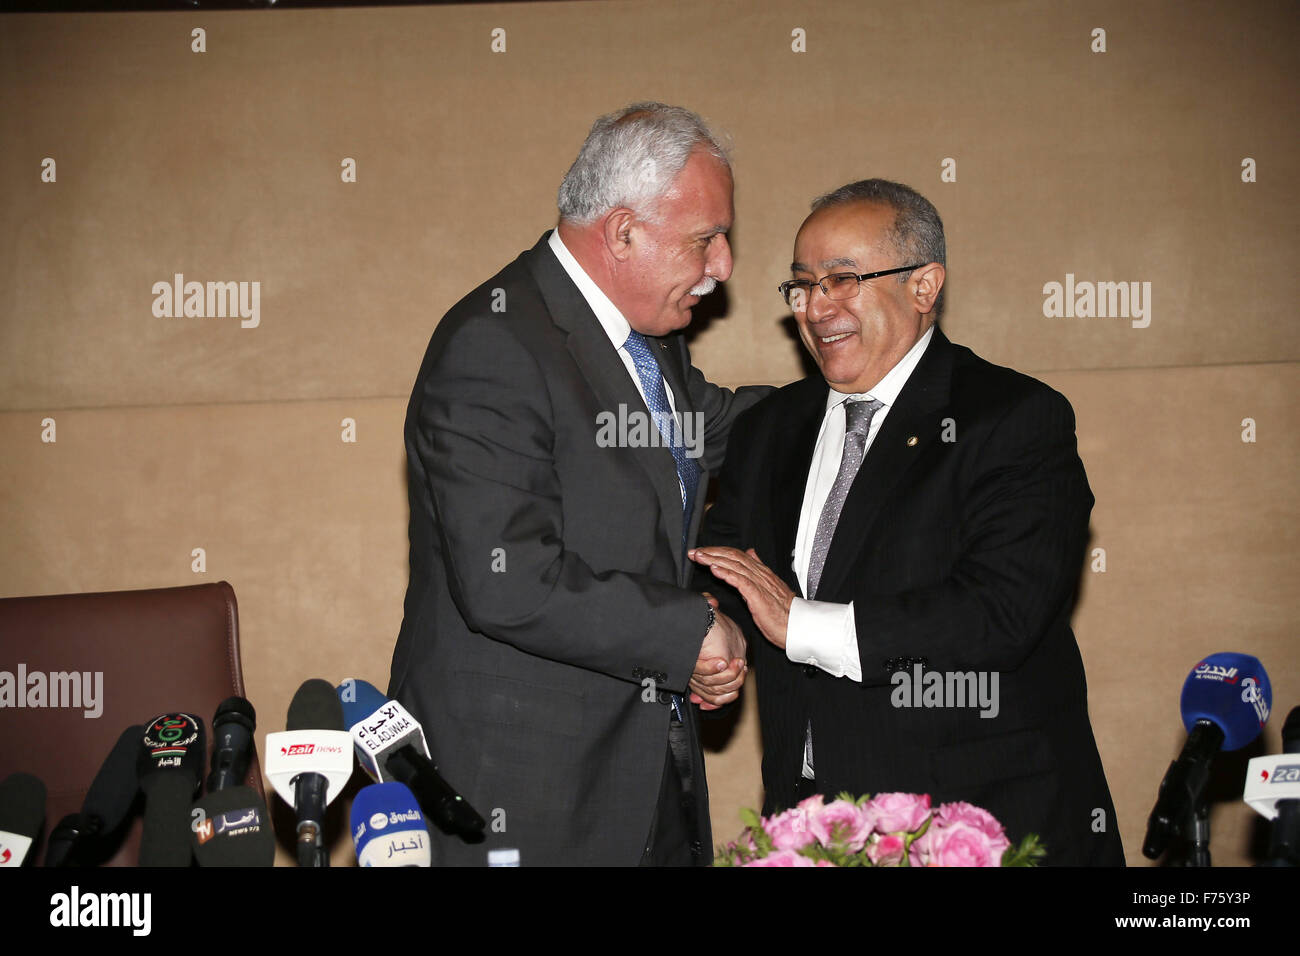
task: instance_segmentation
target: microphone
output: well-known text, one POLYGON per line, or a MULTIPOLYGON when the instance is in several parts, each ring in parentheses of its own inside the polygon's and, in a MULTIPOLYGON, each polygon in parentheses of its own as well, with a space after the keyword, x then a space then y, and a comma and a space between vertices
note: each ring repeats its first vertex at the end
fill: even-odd
POLYGON ((275 851, 275 837, 266 805, 255 789, 243 784, 255 749, 253 738, 256 720, 254 707, 243 697, 231 696, 219 705, 212 720, 214 743, 206 796, 195 801, 191 810, 192 848, 199 865, 204 867, 273 866, 275 851))
POLYGON ((431 863, 428 830, 414 795, 408 787, 398 782, 386 782, 367 786, 358 792, 351 809, 351 829, 360 867, 429 867, 431 863))
POLYGON ((200 719, 186 713, 169 713, 157 717, 146 726, 138 753, 137 771, 141 790, 145 793, 145 808, 138 864, 143 867, 187 867, 191 864, 190 827, 190 804, 200 785, 206 753, 206 743, 203 725, 200 719))
POLYGON ((1233 751, 1249 745, 1259 736, 1269 715, 1272 700, 1271 683, 1259 660, 1249 655, 1225 652, 1209 655, 1191 671, 1184 684, 1180 701, 1181 714, 1189 736, 1178 758, 1171 764, 1162 781, 1156 803, 1149 818, 1142 854, 1153 860, 1160 856, 1174 837, 1189 837, 1194 841, 1197 858, 1208 865, 1208 819, 1203 800, 1212 759, 1219 750, 1233 751))
POLYGON ((275 853, 275 837, 266 805, 252 787, 242 785, 229 787, 210 793, 193 807, 193 851, 201 867, 269 867, 273 865, 275 853))
POLYGON ((46 789, 43 783, 33 775, 19 772, 8 775, 0 785, 0 867, 18 867, 23 865, 33 844, 39 837, 44 820, 46 795, 46 789))
POLYGON ((244 782, 254 747, 253 736, 256 721, 254 708, 245 698, 233 696, 220 703, 212 720, 214 744, 211 760, 211 772, 207 781, 207 789, 209 793, 240 786, 244 782))
POLYGON ((1300 707, 1295 707, 1289 713, 1282 730, 1283 754, 1253 758, 1249 763, 1243 799, 1259 813, 1273 822, 1268 855, 1262 866, 1273 867, 1300 867, 1300 707))
POLYGON ((145 727, 134 725, 124 730, 97 773, 83 802, 81 812, 64 817, 51 833, 46 851, 45 866, 92 865, 103 861, 112 853, 121 835, 120 829, 129 816, 139 791, 137 760, 145 727))
POLYGON ((331 685, 324 680, 312 679, 302 684, 290 704, 286 732, 267 734, 266 773, 277 793, 294 808, 297 818, 297 860, 302 867, 327 867, 329 863, 323 840, 323 821, 326 807, 343 789, 352 773, 351 737, 343 728, 342 708, 331 685))
POLYGON ((421 725, 398 703, 387 698, 368 682, 349 678, 340 685, 338 692, 360 764, 373 779, 380 782, 394 780, 403 783, 413 791, 425 812, 442 827, 471 836, 485 829, 486 823, 473 807, 442 778, 431 760, 421 725))

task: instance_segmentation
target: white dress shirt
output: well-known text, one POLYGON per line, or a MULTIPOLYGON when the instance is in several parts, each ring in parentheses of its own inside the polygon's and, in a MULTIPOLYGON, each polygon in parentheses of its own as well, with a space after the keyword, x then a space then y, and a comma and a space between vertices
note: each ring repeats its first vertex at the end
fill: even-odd
MULTIPOLYGON (((561 240, 557 228, 550 233, 549 245, 566 272, 573 281, 593 311, 626 368, 630 377, 644 401, 646 397, 640 378, 632 358, 624 346, 632 327, 620 311, 586 273, 561 240)), ((665 379, 664 386, 672 411, 676 412, 675 400, 671 388, 665 379)))
MULTIPOLYGON (((591 308, 624 365, 631 379, 649 410, 648 401, 633 359, 626 348, 627 339, 632 330, 630 324, 620 311, 588 275, 564 244, 559 235, 558 229, 553 229, 547 242, 561 264, 591 308)), ((677 411, 673 391, 665 378, 663 382, 670 409, 675 416, 677 411)), ((685 502, 685 491, 679 474, 679 488, 685 502)))
MULTIPOLYGON (((792 566, 798 581, 805 594, 813 541, 823 507, 837 476, 842 456, 846 429, 845 403, 849 400, 877 400, 884 404, 873 416, 865 442, 863 462, 890 411, 933 336, 933 325, 894 367, 869 392, 849 394, 829 390, 825 413, 813 455, 802 504, 792 566)), ((814 665, 835 677, 846 677, 860 683, 862 676, 853 605, 811 600, 795 597, 789 612, 786 652, 789 661, 814 665)))

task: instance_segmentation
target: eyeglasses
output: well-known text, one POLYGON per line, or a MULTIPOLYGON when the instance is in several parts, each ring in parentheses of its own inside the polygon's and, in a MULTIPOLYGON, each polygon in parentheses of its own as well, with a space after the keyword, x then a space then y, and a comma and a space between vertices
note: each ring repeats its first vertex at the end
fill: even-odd
POLYGON ((779 285, 778 289, 787 305, 801 311, 807 307, 813 286, 819 286, 825 295, 831 300, 843 300, 852 298, 858 294, 860 282, 919 269, 925 264, 920 264, 863 274, 839 273, 828 275, 817 281, 802 279, 787 280, 779 285))

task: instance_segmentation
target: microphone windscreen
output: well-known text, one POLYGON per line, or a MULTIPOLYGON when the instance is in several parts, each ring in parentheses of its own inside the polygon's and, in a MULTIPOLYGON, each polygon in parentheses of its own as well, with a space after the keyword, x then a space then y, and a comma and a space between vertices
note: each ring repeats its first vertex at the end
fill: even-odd
POLYGON ((350 728, 384 706, 389 701, 374 685, 364 680, 349 678, 338 687, 337 692, 344 714, 344 727, 350 728))
POLYGON ((292 699, 288 712, 286 727, 287 731, 308 730, 344 730, 343 709, 332 685, 321 679, 310 679, 302 684, 292 699))
POLYGON ((40 834, 45 814, 46 789, 42 781, 32 775, 20 772, 11 774, 0 783, 0 866, 20 866, 40 834))
POLYGON ((161 776, 183 775, 191 779, 191 794, 199 785, 206 756, 206 743, 202 720, 191 715, 177 712, 161 715, 146 725, 140 741, 143 747, 138 751, 137 773, 141 786, 147 793, 152 780, 161 776))
POLYGON ((401 782, 388 782, 368 786, 359 791, 352 805, 350 821, 359 867, 380 867, 431 866, 431 854, 427 827, 413 792, 401 782))
POLYGON ((1272 702, 1271 683, 1260 661, 1251 655, 1223 652, 1209 655, 1193 669, 1184 683, 1180 704, 1183 721, 1189 733, 1199 720, 1209 720, 1224 732, 1223 750, 1232 751, 1246 746, 1258 737, 1268 718, 1272 702))
POLYGON ((218 707, 213 718, 212 724, 214 735, 221 726, 228 722, 235 722, 251 732, 255 729, 256 721, 255 711, 252 704, 243 697, 233 696, 223 701, 218 707))
POLYGON ((139 850, 138 864, 142 867, 188 867, 192 861, 190 806, 194 788, 182 773, 160 774, 147 792, 139 850))
POLYGON ((136 761, 144 729, 143 725, 135 725, 124 730, 95 777, 83 802, 82 813, 85 817, 95 819, 98 833, 107 834, 116 830, 128 816, 139 790, 139 784, 136 761))
POLYGON ((211 771, 207 779, 206 789, 211 792, 243 784, 256 751, 253 736, 256 725, 256 715, 251 703, 242 697, 232 695, 219 705, 213 718, 213 735, 211 759, 211 771))
POLYGON ((190 814, 198 823, 192 828, 194 854, 200 865, 206 867, 269 867, 273 865, 275 853, 275 839, 267 807, 254 789, 244 784, 210 793, 192 806, 202 814, 190 814))
POLYGON ((157 717, 147 725, 141 740, 138 767, 140 787, 146 796, 139 854, 139 866, 187 867, 192 860, 189 808, 200 783, 206 756, 206 742, 202 721, 186 713, 169 713, 157 717))

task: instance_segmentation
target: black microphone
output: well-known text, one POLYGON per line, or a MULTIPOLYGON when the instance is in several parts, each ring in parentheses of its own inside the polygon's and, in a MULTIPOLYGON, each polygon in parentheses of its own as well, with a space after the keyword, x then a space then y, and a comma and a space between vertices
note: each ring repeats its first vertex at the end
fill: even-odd
POLYGON ((144 727, 137 724, 124 730, 97 773, 83 802, 81 812, 64 817, 50 834, 44 866, 95 865, 110 857, 123 835, 122 825, 128 818, 139 791, 137 763, 144 727))
POLYGON ((46 793, 45 785, 35 776, 21 772, 9 775, 0 785, 0 867, 19 867, 29 857, 31 848, 38 838, 44 821, 46 793))
POLYGON ((211 760, 211 772, 207 781, 208 793, 242 785, 247 774, 254 746, 253 737, 256 721, 255 711, 250 702, 240 696, 231 696, 219 705, 212 721, 214 744, 211 760))
POLYGON ((252 787, 241 785, 212 792, 194 804, 193 840, 195 857, 201 867, 269 867, 274 864, 275 838, 265 803, 252 787))
POLYGON ((1191 843, 1190 865, 1209 865, 1208 838, 1208 814, 1204 799, 1213 757, 1220 751, 1234 751, 1246 746, 1259 736, 1268 717, 1272 699, 1270 681, 1259 660, 1246 654, 1224 652, 1213 654, 1201 661, 1186 678, 1180 699, 1180 711, 1189 736, 1179 756, 1167 770, 1149 818, 1142 853, 1150 859, 1158 859, 1175 840, 1185 840, 1191 843))
POLYGON ((255 789, 243 784, 255 749, 253 734, 256 724, 255 710, 249 701, 233 695, 219 705, 213 718, 214 744, 206 796, 195 801, 191 810, 194 855, 201 867, 273 866, 275 837, 266 805, 255 789))
POLYGON ((146 726, 141 742, 137 767, 141 789, 145 795, 145 809, 138 864, 143 867, 189 867, 192 857, 190 820, 191 802, 200 785, 206 753, 206 742, 201 719, 185 713, 169 713, 157 717, 146 726))
POLYGON ((324 680, 312 679, 303 683, 290 704, 285 732, 266 735, 266 772, 277 792, 294 807, 297 820, 296 855, 300 866, 325 867, 330 865, 322 834, 326 807, 342 790, 352 772, 351 738, 343 728, 343 713, 332 686, 324 680))
POLYGON ((405 784, 415 795, 427 815, 442 827, 471 839, 480 839, 486 823, 473 807, 445 781, 430 758, 421 725, 398 703, 387 698, 370 683, 359 679, 348 679, 337 689, 346 722, 351 729, 358 760, 368 774, 379 782, 394 781, 405 784))

